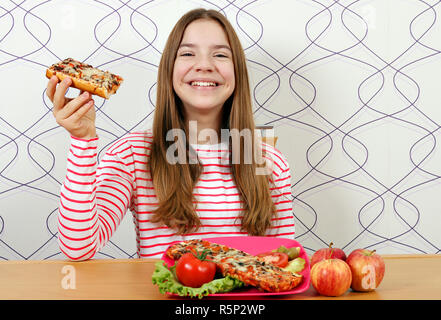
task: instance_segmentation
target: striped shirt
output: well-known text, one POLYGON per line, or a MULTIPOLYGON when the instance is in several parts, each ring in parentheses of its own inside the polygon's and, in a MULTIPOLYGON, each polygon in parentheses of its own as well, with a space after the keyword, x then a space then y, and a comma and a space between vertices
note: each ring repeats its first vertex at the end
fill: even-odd
MULTIPOLYGON (((98 162, 97 152, 98 138, 87 140, 72 137, 67 160, 67 173, 61 189, 58 217, 58 240, 61 251, 71 260, 84 260, 92 258, 109 240, 128 211, 132 213, 136 235, 138 258, 160 258, 172 242, 198 238, 233 236, 243 236, 247 233, 241 230, 241 220, 242 202, 228 163, 230 152, 227 144, 207 145, 199 145, 195 148, 204 169, 193 191, 196 202, 196 210, 202 226, 195 232, 177 236, 175 230, 161 224, 154 224, 150 220, 158 202, 147 165, 153 137, 150 131, 127 134, 112 144, 98 162)), ((291 180, 290 169, 285 157, 278 150, 267 144, 262 144, 267 157, 271 157, 273 162, 271 179, 273 183, 271 187, 272 198, 276 206, 277 214, 272 220, 272 227, 267 230, 267 235, 294 239, 294 219, 292 211, 291 180)))

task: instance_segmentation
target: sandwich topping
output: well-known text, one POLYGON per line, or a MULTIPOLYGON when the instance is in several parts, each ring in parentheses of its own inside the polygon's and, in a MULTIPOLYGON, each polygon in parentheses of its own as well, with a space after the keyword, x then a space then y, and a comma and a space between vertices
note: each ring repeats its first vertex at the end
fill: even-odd
POLYGON ((53 65, 49 68, 57 72, 61 72, 70 76, 87 81, 94 84, 105 88, 109 91, 113 90, 114 86, 119 86, 122 80, 122 78, 107 71, 103 71, 88 64, 83 63, 75 60, 71 58, 67 58, 53 65))

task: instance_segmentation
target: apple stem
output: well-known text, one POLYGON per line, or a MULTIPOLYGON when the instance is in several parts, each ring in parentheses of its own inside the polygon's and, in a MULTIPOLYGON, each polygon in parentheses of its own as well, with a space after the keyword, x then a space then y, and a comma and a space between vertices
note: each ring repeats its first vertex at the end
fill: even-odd
POLYGON ((330 260, 332 257, 332 256, 334 249, 332 246, 333 246, 333 242, 330 242, 329 247, 331 249, 329 257, 330 260))

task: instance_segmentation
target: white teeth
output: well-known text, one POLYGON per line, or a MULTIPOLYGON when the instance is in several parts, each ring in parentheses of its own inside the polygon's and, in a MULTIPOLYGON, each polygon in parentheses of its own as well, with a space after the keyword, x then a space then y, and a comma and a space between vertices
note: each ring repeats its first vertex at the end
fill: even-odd
POLYGON ((193 86, 198 86, 205 87, 216 86, 216 83, 214 82, 206 82, 198 81, 194 81, 190 84, 193 86))

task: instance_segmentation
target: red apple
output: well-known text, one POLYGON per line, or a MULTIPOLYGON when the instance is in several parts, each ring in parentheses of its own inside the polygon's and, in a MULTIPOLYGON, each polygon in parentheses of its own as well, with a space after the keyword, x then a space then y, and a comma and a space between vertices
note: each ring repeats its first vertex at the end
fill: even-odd
POLYGON ((385 263, 381 256, 375 253, 375 250, 360 249, 356 249, 348 256, 346 261, 351 268, 352 276, 352 281, 351 288, 356 291, 363 291, 363 292, 375 290, 380 284, 384 276, 385 270, 385 263))
POLYGON ((352 278, 351 270, 347 263, 340 259, 326 259, 316 263, 312 268, 310 272, 311 283, 319 294, 327 296, 340 296, 348 290, 351 284, 352 278))
POLYGON ((338 248, 332 248, 333 243, 331 241, 328 248, 323 248, 316 251, 311 258, 311 267, 316 263, 323 260, 328 259, 339 259, 345 261, 346 259, 346 255, 342 249, 338 248))

